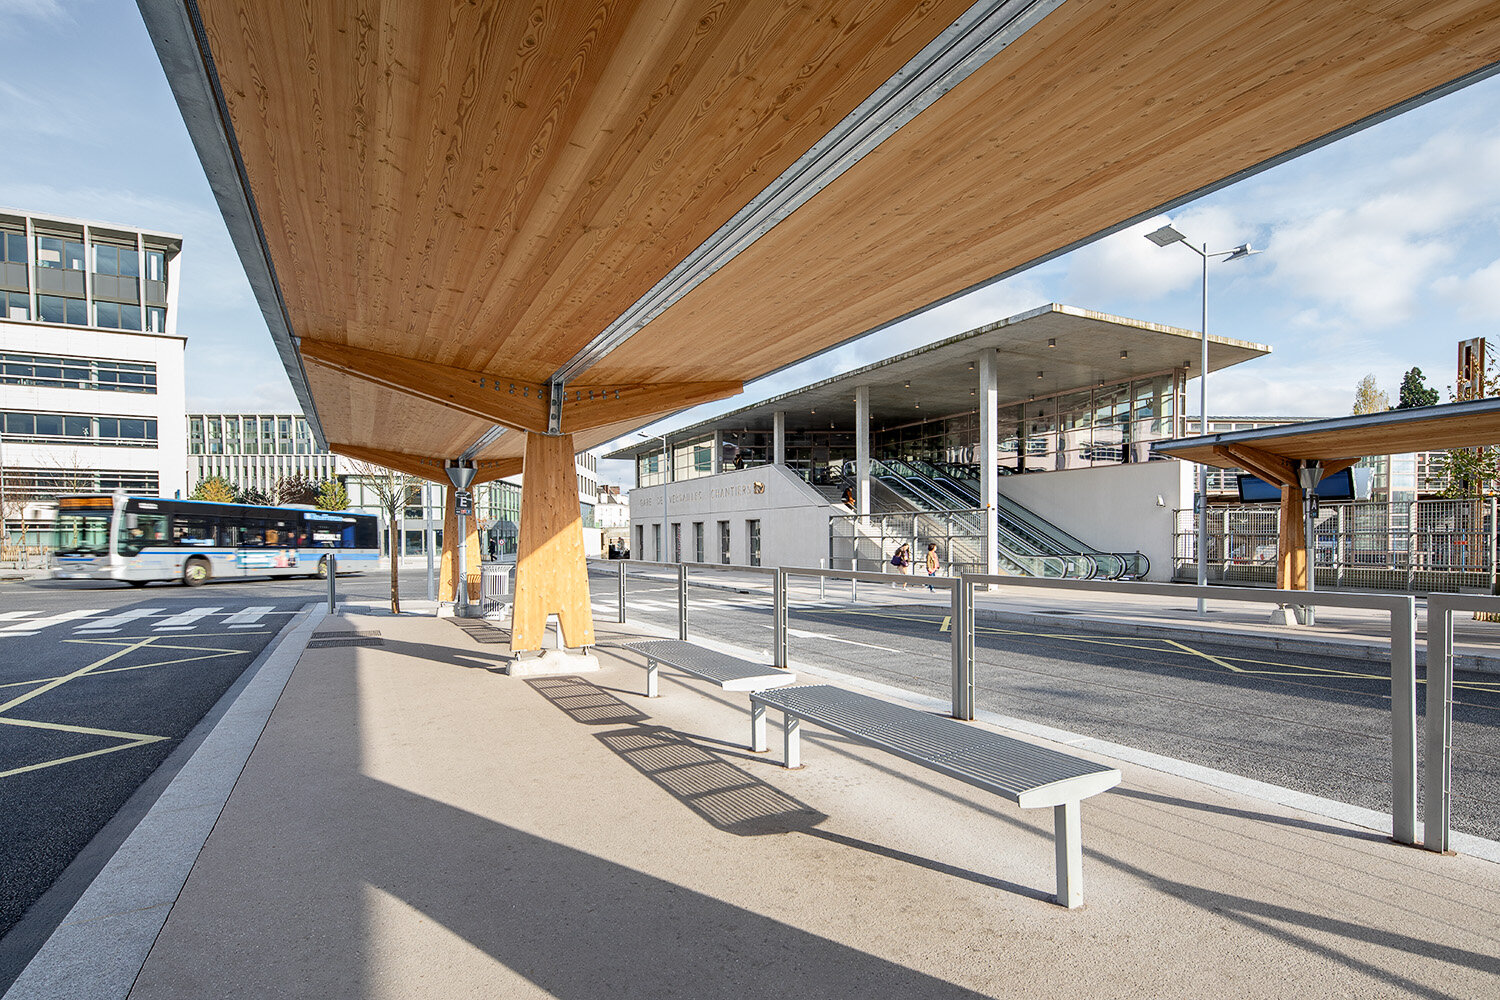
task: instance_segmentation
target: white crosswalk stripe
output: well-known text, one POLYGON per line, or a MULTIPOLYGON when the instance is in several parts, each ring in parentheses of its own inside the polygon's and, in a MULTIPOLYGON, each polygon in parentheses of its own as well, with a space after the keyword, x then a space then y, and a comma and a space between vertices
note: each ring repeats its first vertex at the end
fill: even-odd
POLYGON ((0 638, 35 635, 40 630, 50 626, 102 613, 104 609, 80 609, 40 618, 16 621, 0 628, 0 638))
POLYGON ((209 607, 198 607, 187 610, 159 622, 155 627, 154 631, 184 631, 196 627, 199 619, 216 613, 222 610, 218 605, 209 607))
POLYGON ((88 622, 75 629, 76 634, 97 634, 118 632, 120 628, 138 619, 167 613, 167 608, 142 608, 129 610, 88 622))
POLYGON ((274 610, 274 606, 252 606, 230 615, 225 619, 224 624, 233 629, 253 628, 261 625, 260 619, 274 610))
POLYGON ((11 621, 27 617, 37 613, 36 611, 30 610, 0 612, 0 621, 11 621))

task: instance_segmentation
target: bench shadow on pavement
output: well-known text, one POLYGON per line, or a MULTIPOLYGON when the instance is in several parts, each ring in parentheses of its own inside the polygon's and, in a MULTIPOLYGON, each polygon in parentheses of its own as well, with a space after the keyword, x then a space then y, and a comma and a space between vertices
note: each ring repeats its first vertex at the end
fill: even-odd
POLYGON ((603 745, 714 828, 742 837, 799 833, 996 889, 1039 900, 1051 900, 1050 893, 819 827, 830 817, 710 751, 697 740, 667 727, 649 724, 648 716, 581 677, 553 677, 528 680, 528 685, 579 723, 594 726, 619 724, 627 727, 594 734, 603 745))

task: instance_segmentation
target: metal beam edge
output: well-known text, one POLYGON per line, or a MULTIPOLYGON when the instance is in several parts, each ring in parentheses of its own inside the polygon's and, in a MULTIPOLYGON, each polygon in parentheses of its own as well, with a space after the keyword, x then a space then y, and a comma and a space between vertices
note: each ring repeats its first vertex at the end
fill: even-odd
POLYGON ((137 5, 206 176, 293 389, 318 445, 326 451, 327 443, 294 338, 288 314, 214 65, 196 0, 137 0, 137 5))

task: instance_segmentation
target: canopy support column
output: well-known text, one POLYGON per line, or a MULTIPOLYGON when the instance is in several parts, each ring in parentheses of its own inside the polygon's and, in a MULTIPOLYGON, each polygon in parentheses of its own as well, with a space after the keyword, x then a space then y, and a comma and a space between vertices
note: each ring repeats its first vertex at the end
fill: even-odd
POLYGON ((870 515, 870 407, 868 386, 857 386, 855 394, 856 472, 857 513, 863 517, 870 515))
POLYGON ((511 640, 512 653, 541 651, 549 614, 557 614, 563 646, 578 648, 595 645, 584 549, 572 435, 528 434, 526 444, 511 640))
POLYGON ((997 496, 998 490, 998 350, 988 349, 980 353, 978 371, 979 458, 980 472, 980 501, 983 509, 984 539, 984 574, 993 576, 999 574, 998 551, 997 496))
MULTIPOLYGON (((440 604, 455 605, 458 598, 457 580, 458 576, 460 531, 455 506, 455 489, 446 486, 443 490, 444 502, 444 520, 438 597, 440 604)), ((477 606, 480 599, 480 550, 477 531, 477 518, 468 518, 465 543, 462 547, 465 566, 464 576, 467 584, 467 603, 477 606)))

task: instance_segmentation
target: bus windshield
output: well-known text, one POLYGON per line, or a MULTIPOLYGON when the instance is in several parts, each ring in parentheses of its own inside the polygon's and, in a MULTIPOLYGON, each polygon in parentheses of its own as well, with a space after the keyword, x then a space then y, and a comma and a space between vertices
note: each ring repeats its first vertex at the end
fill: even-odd
POLYGON ((161 545, 170 544, 168 540, 168 517, 164 514, 143 513, 127 510, 122 519, 122 526, 117 543, 117 550, 120 555, 131 556, 139 554, 142 549, 150 545, 161 545))
POLYGON ((80 513, 66 512, 60 514, 57 520, 54 550, 60 554, 102 555, 107 554, 112 511, 80 513))

